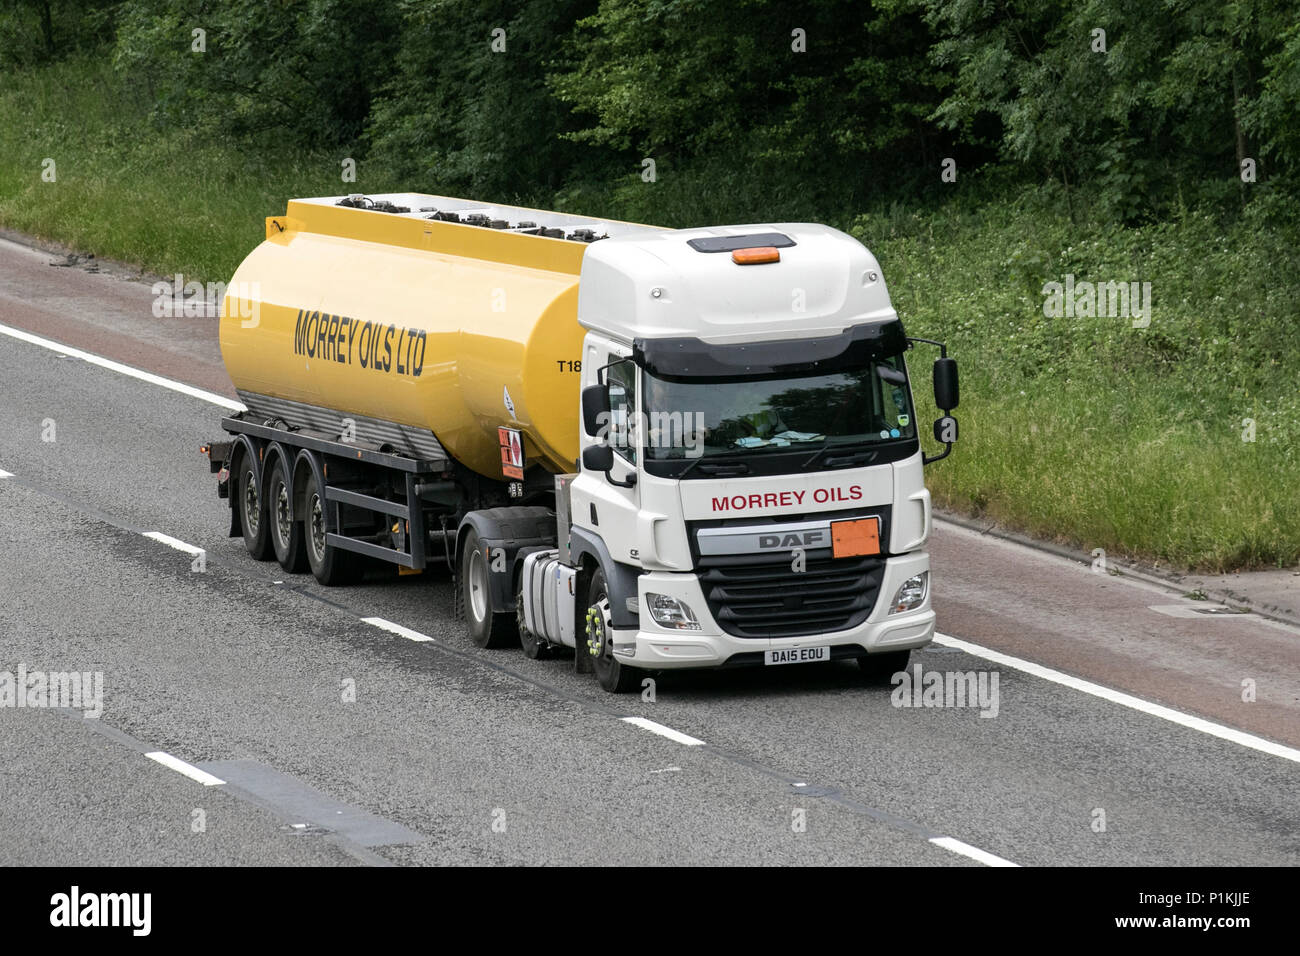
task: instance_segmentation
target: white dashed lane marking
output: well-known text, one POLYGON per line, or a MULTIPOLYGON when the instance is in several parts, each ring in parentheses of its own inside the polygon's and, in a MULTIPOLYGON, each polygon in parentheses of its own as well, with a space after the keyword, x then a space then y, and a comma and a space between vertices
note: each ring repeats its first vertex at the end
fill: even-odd
POLYGON ((204 553, 204 549, 194 546, 175 538, 157 531, 151 531, 147 532, 143 532, 143 536, 159 542, 177 550, 196 556, 200 554, 204 553))
POLYGON ((951 837, 932 837, 929 842, 950 851, 977 861, 991 867, 1019 867, 1019 865, 988 852, 977 848, 951 837))
POLYGON ((628 723, 687 746, 702 746, 705 742, 643 717, 622 717, 622 721, 628 723))
POLYGON ((225 781, 168 753, 161 751, 155 751, 144 754, 148 758, 193 780, 206 786, 224 785, 225 781))
POLYGON ((427 635, 379 617, 362 618, 362 622, 416 642, 434 642, 433 638, 427 635))

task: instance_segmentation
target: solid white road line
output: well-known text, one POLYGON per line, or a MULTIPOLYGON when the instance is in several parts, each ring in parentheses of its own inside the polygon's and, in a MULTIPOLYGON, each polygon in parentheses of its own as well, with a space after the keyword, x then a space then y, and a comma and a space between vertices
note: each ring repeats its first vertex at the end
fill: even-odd
POLYGON ((686 746, 702 746, 705 742, 643 717, 623 717, 621 721, 637 726, 686 746))
POLYGON ((955 853, 962 855, 991 867, 1018 867, 1020 865, 972 846, 954 838, 946 837, 940 837, 930 838, 929 842, 955 853))
POLYGON ((0 470, 0 479, 9 478, 14 476, 13 473, 10 473, 1 469, 0 470))
POLYGON ((1295 762, 1300 763, 1300 750, 1293 748, 1149 701, 1028 661, 946 635, 935 633, 935 642, 993 662, 1167 721, 1265 753, 1295 762))
POLYGON ((225 781, 165 752, 157 751, 144 754, 150 759, 206 786, 224 785, 225 781))
POLYGON ((195 556, 204 553, 204 549, 196 547, 173 537, 156 531, 143 532, 143 536, 164 544, 177 550, 185 552, 195 556))
POLYGON ((420 632, 399 625, 379 617, 362 618, 363 622, 413 641, 422 642, 434 642, 433 638, 420 632))
POLYGON ((246 406, 239 402, 214 393, 95 355, 19 329, 0 324, 0 333, 31 344, 117 372, 121 374, 214 404, 233 411, 246 411, 246 406))

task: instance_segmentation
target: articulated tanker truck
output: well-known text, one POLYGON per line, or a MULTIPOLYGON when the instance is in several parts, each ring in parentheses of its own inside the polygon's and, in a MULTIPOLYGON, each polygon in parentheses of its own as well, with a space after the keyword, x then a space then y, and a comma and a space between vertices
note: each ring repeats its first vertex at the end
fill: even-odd
POLYGON ((824 225, 793 223, 669 229, 428 195, 396 194, 295 200, 266 223, 266 237, 233 275, 222 310, 220 344, 228 372, 247 410, 221 421, 227 436, 204 447, 231 514, 230 530, 254 556, 333 585, 354 581, 366 565, 386 561, 411 574, 446 563, 471 637, 480 647, 520 646, 531 659, 571 649, 576 666, 614 693, 639 687, 647 670, 856 660, 869 674, 891 674, 934 635, 928 556, 931 510, 921 466, 948 454, 956 438, 957 370, 942 343, 907 338, 874 256, 855 239, 824 225), (904 355, 919 341, 940 349, 933 369, 938 455, 923 454, 904 355))

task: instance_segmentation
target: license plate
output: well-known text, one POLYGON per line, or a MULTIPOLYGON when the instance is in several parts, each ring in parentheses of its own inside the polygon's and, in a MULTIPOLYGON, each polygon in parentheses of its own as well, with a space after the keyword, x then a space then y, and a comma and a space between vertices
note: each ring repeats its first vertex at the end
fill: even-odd
POLYGON ((765 665, 791 664, 829 661, 830 646, 817 646, 813 647, 798 647, 765 651, 765 665))

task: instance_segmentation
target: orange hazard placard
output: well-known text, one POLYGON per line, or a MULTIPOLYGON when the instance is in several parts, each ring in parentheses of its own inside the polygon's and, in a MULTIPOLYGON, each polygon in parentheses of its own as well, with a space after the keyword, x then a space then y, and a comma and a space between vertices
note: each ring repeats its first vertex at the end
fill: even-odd
POLYGON ((833 557, 872 555, 880 554, 879 532, 880 528, 878 516, 860 519, 831 522, 833 557))
POLYGON ((499 427, 498 432, 501 452, 502 472, 505 477, 519 480, 523 479, 524 458, 521 431, 504 427, 499 427))

